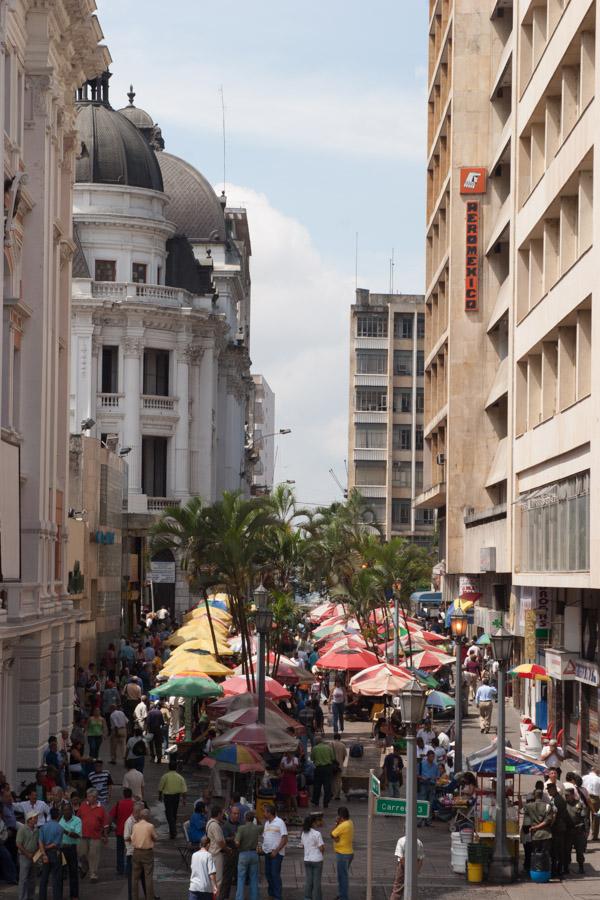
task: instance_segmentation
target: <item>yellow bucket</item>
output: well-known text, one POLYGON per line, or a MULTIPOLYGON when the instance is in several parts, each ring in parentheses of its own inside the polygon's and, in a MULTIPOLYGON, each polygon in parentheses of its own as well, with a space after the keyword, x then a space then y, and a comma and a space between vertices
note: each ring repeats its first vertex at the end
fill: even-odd
POLYGON ((483 864, 479 863, 475 863, 467 862, 467 881, 471 883, 481 883, 483 880, 483 864))
POLYGON ((483 833, 495 834, 495 829, 496 825, 495 821, 491 820, 480 820, 478 824, 478 830, 483 833))

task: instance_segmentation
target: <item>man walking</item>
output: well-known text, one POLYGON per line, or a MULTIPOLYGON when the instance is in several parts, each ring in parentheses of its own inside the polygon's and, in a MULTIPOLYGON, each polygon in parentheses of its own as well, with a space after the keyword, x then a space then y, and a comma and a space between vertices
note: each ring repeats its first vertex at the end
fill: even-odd
POLYGON ((332 791, 333 799, 339 801, 342 787, 342 775, 347 753, 346 747, 341 738, 340 734, 335 732, 331 744, 335 759, 333 766, 332 791))
POLYGON ((589 805, 591 812, 591 830, 590 839, 596 841, 598 840, 600 828, 600 768, 596 766, 592 768, 590 772, 583 776, 582 783, 583 787, 587 790, 589 805))
POLYGON ((346 692, 342 682, 338 681, 332 693, 332 723, 334 732, 338 732, 343 733, 344 729, 344 715, 346 703, 346 692))
POLYGON ((223 818, 223 810, 221 806, 217 805, 213 805, 211 809, 211 817, 206 826, 206 835, 209 839, 209 851, 213 858, 217 885, 219 890, 223 879, 224 862, 225 840, 222 828, 223 818))
POLYGON ((402 785, 402 770, 404 766, 402 758, 399 751, 399 744, 394 744, 392 751, 385 756, 383 767, 387 784, 387 795, 393 797, 400 797, 400 788, 402 785))
POLYGON ((586 808, 575 792, 575 786, 567 781, 564 785, 564 793, 567 811, 571 827, 567 833, 566 860, 565 874, 570 874, 569 869, 572 848, 575 848, 579 874, 584 874, 584 864, 585 860, 584 853, 586 848, 587 838, 586 830, 587 820, 586 808))
POLYGON ((435 761, 435 755, 434 750, 430 748, 427 752, 425 758, 420 760, 418 764, 417 780, 418 798, 429 802, 429 815, 425 820, 421 819, 418 820, 417 827, 421 827, 423 823, 427 826, 431 825, 433 817, 433 808, 435 796, 435 788, 439 774, 439 766, 435 761))
POLYGON ((261 830, 259 826, 254 823, 254 814, 251 810, 245 813, 245 823, 238 828, 235 840, 239 851, 238 864, 236 900, 244 900, 244 887, 248 879, 250 900, 258 900, 259 862, 257 848, 261 830))
POLYGON ((94 762, 94 770, 88 777, 88 787, 92 788, 96 791, 99 803, 106 808, 110 804, 111 794, 111 790, 113 783, 111 773, 103 768, 103 761, 97 758, 94 762))
POLYGON ((125 875, 125 849, 124 832, 125 824, 133 812, 134 801, 132 796, 132 792, 130 788, 125 787, 123 790, 123 798, 117 801, 117 802, 110 811, 110 818, 115 822, 116 844, 116 870, 119 875, 125 875))
POLYGON ((158 703, 154 703, 148 713, 146 721, 146 728, 148 733, 152 738, 150 748, 154 758, 154 761, 158 764, 162 763, 163 743, 163 732, 164 722, 162 713, 158 703))
POLYGON ((37 825, 38 813, 32 809, 25 813, 25 823, 18 828, 16 839, 19 863, 19 900, 35 900, 35 864, 33 859, 39 848, 37 825))
MULTIPOLYGON (((132 873, 133 847, 131 843, 131 837, 133 828, 140 820, 144 805, 141 801, 134 802, 132 815, 127 820, 124 827, 124 840, 126 856, 126 865, 125 869, 127 878, 128 890, 128 900, 132 900, 132 873)), ((142 874, 142 885, 145 895, 145 883, 143 873, 142 874)))
MULTIPOLYGON (((560 795, 555 784, 549 784, 546 789, 554 810, 554 817, 551 827, 551 873, 553 877, 562 878, 565 865, 566 852, 565 848, 566 842, 566 836, 570 823, 564 798, 560 795)), ((525 853, 525 873, 529 876, 531 857, 531 841, 529 847, 529 853, 525 853)))
POLYGON ((335 760, 334 752, 330 744, 324 742, 320 736, 315 736, 314 743, 311 753, 311 757, 315 768, 313 785, 312 800, 313 806, 318 807, 320 803, 321 789, 323 792, 323 807, 327 808, 331 799, 332 789, 333 764, 335 760))
POLYGON ((110 726, 110 744, 111 764, 116 764, 117 759, 121 762, 125 762, 125 750, 127 737, 128 719, 122 709, 112 705, 110 712, 109 720, 110 726))
POLYGON ((63 814, 59 824, 63 830, 62 845, 62 853, 66 862, 69 879, 69 895, 72 900, 78 900, 79 894, 79 879, 77 850, 82 831, 82 824, 81 820, 78 816, 74 816, 71 804, 68 802, 63 805, 63 814))
MULTIPOLYGON (((405 854, 406 836, 401 836, 398 841, 395 850, 396 868, 394 881, 389 900, 401 900, 404 896, 405 866, 405 854)), ((421 840, 417 839, 417 873, 421 870, 425 856, 424 846, 421 840)))
POLYGON ((175 839, 177 831, 177 815, 180 799, 182 799, 184 804, 187 791, 187 785, 184 779, 177 771, 177 764, 176 759, 172 759, 169 763, 169 771, 162 776, 159 785, 159 799, 164 802, 165 813, 169 828, 169 834, 171 839, 175 839))
POLYGON ((224 852, 224 867, 222 881, 219 893, 219 900, 228 900, 233 882, 237 873, 238 863, 238 851, 235 839, 240 823, 240 811, 238 807, 231 807, 229 811, 228 818, 223 823, 222 828, 226 846, 224 852))
POLYGON ((63 836, 63 832, 59 823, 60 813, 58 809, 53 807, 50 811, 50 820, 42 825, 39 830, 39 849, 42 855, 42 867, 39 891, 39 900, 47 900, 47 892, 48 882, 51 876, 52 882, 52 892, 53 900, 62 900, 62 858, 61 851, 63 836))
POLYGON ((90 882, 94 883, 98 882, 98 870, 102 844, 106 844, 108 839, 108 817, 104 808, 98 801, 96 789, 88 789, 86 793, 86 799, 79 807, 78 815, 82 822, 82 838, 78 848, 80 869, 83 879, 89 871, 90 877, 90 882))
POLYGON ((475 695, 475 701, 478 708, 480 719, 480 729, 481 733, 489 733, 493 708, 493 704, 497 697, 497 693, 496 688, 489 684, 489 676, 484 673, 482 683, 478 688, 475 695))
POLYGON ((150 814, 148 810, 142 809, 140 819, 134 824, 131 835, 131 845, 133 850, 132 861, 133 900, 139 900, 139 882, 143 872, 145 886, 145 892, 146 900, 154 900, 153 879, 154 855, 154 847, 157 839, 157 835, 154 826, 149 820, 150 814))
POLYGON ((532 849, 545 849, 551 855, 552 834, 551 830, 555 815, 553 806, 543 800, 543 792, 539 790, 534 790, 534 799, 526 803, 523 809, 523 828, 531 836, 532 849))
POLYGON ((268 884, 268 896, 274 900, 282 900, 282 888, 281 869, 283 860, 285 856, 285 848, 288 842, 288 834, 286 825, 281 818, 276 815, 275 807, 267 803, 264 808, 265 821, 262 846, 265 857, 265 873, 268 884))

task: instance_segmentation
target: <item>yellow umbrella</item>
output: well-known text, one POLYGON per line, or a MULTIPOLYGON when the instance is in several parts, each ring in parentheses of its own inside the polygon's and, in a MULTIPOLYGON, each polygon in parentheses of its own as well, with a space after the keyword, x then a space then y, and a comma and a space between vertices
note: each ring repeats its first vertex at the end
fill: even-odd
MULTIPOLYGON (((232 616, 230 612, 216 607, 209 607, 212 621, 217 621, 227 623, 231 622, 232 616)), ((185 614, 184 621, 189 621, 207 616, 207 612, 204 603, 185 614)))
MULTIPOLYGON (((214 654, 214 646, 211 637, 203 637, 187 640, 173 651, 173 656, 182 652, 193 651, 197 651, 214 654)), ((233 655, 233 651, 227 643, 216 635, 217 651, 218 655, 233 655)))
MULTIPOLYGON (((210 624, 206 618, 201 620, 194 620, 181 627, 176 633, 180 634, 186 639, 202 638, 207 636, 211 637, 211 629, 210 624)), ((218 638, 225 639, 229 632, 228 627, 214 621, 213 626, 213 631, 218 638)))
POLYGON ((232 674, 231 669, 216 660, 212 654, 202 654, 187 652, 182 651, 170 657, 161 670, 160 674, 172 677, 178 675, 182 672, 186 671, 195 670, 210 676, 228 676, 232 674))

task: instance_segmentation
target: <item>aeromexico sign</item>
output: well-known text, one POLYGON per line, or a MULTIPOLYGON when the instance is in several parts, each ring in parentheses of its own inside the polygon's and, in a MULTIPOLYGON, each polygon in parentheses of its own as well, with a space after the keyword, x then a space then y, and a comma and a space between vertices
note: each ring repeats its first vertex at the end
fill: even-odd
MULTIPOLYGON (((465 283, 464 294, 465 310, 470 312, 479 310, 479 269, 480 247, 480 201, 476 199, 468 199, 466 203, 466 232, 465 255, 465 283)), ((484 194, 486 190, 487 170, 481 167, 467 167, 460 170, 460 194, 470 196, 484 194)))

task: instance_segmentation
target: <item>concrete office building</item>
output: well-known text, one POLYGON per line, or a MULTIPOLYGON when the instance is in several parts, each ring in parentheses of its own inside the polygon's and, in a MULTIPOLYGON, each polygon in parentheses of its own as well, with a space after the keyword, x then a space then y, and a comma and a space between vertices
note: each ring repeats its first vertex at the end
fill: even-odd
POLYGON ((252 407, 252 415, 249 438, 252 451, 257 455, 253 467, 253 479, 252 490, 253 494, 267 493, 273 488, 275 471, 275 395, 264 376, 260 374, 253 374, 254 392, 254 401, 252 407))
POLYGON ((375 512, 387 538, 397 535, 409 537, 416 542, 429 544, 432 538, 433 509, 415 509, 413 503, 423 484, 423 349, 424 309, 423 297, 397 294, 372 294, 367 290, 357 289, 355 303, 351 308, 348 487, 358 489, 375 512))
POLYGON ((548 664, 553 678, 548 687, 514 685, 517 705, 565 730, 564 743, 587 764, 598 760, 598 664, 600 605, 599 504, 592 501, 600 486, 595 466, 598 430, 600 325, 593 314, 593 295, 597 287, 599 228, 594 186, 599 131, 596 3, 589 0, 431 0, 429 31, 425 397, 425 478, 419 508, 438 508, 445 597, 449 599, 466 590, 479 595, 474 624, 487 631, 500 612, 517 635, 516 657, 548 664))

